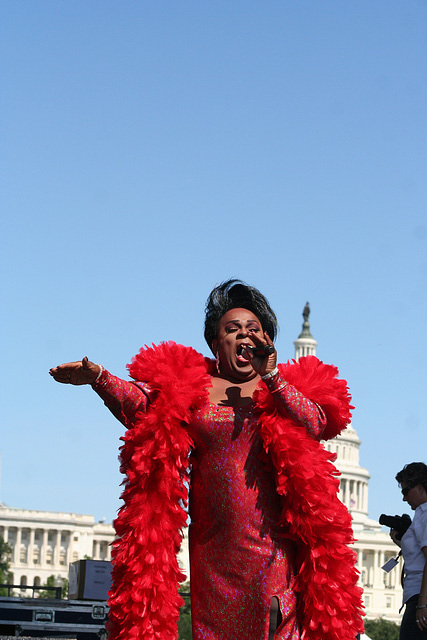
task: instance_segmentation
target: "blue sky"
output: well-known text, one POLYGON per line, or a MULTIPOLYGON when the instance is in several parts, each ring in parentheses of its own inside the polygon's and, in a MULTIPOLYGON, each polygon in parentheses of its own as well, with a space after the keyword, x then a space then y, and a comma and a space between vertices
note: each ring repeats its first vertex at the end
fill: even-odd
POLYGON ((204 302, 213 285, 229 277, 239 277, 264 291, 277 313, 281 328, 277 345, 281 361, 293 356, 293 340, 300 334, 304 302, 311 301, 311 327, 322 360, 336 364, 349 383, 355 406, 353 425, 362 441, 359 460, 370 472, 369 515, 404 511, 393 475, 407 462, 425 459, 426 416, 427 150, 427 1, 363 1, 181 2, 0 0, 1 148, 0 160, 2 351, 2 477, 0 498, 10 506, 93 514, 111 521, 119 505, 118 444, 122 429, 91 389, 57 385, 47 374, 51 366, 85 356, 126 377, 126 364, 142 345, 172 338, 208 354, 202 335, 204 302))

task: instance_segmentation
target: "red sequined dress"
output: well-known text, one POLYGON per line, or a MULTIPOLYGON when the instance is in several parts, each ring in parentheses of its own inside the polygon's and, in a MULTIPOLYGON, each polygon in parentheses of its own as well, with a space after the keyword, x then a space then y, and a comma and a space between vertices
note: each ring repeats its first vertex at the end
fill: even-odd
MULTIPOLYGON (((208 402, 194 414, 189 430, 193 442, 190 501, 191 524, 189 535, 193 640, 267 640, 269 630, 269 616, 272 598, 278 598, 282 620, 275 636, 278 640, 297 640, 300 636, 296 615, 296 598, 292 589, 294 546, 285 527, 278 525, 282 500, 276 491, 274 474, 257 429, 253 403, 238 407, 219 406, 208 402)), ((150 387, 143 383, 125 382, 104 370, 93 387, 114 415, 125 424, 131 423, 136 411, 145 410, 150 403, 150 387)), ((266 381, 279 412, 285 413, 315 438, 320 437, 324 424, 323 412, 277 374, 266 381)))

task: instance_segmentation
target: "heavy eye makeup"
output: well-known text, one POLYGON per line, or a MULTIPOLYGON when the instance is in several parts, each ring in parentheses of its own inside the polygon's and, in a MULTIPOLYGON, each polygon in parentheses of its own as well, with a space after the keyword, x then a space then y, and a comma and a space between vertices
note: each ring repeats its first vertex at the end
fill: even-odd
MULTIPOLYGON (((229 333, 235 332, 242 328, 242 325, 239 323, 233 323, 225 326, 225 330, 228 334, 229 333)), ((249 332, 259 332, 260 330, 260 326, 256 324, 250 324, 250 325, 246 327, 249 332)))
MULTIPOLYGON (((228 333, 235 333, 241 330, 242 326, 239 324, 234 324, 234 323, 225 326, 225 332, 228 333)), ((258 333, 261 331, 261 327, 258 325, 255 325, 251 326, 247 326, 246 329, 249 333, 258 333)))

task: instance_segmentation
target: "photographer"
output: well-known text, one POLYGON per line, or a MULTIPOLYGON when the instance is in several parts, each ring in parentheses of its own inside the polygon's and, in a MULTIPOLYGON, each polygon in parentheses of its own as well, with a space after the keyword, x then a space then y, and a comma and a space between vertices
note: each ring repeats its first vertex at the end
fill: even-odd
POLYGON ((399 640, 427 640, 427 496, 427 465, 420 462, 415 462, 407 465, 396 475, 396 479, 400 485, 404 501, 415 511, 412 523, 400 539, 396 529, 391 530, 390 535, 394 542, 401 547, 404 563, 403 602, 406 606, 401 625, 399 640))

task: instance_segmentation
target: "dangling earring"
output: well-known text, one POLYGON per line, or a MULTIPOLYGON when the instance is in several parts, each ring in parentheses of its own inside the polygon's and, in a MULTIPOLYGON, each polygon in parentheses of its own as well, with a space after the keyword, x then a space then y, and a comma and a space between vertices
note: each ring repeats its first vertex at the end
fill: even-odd
POLYGON ((219 375, 220 373, 220 364, 219 353, 217 350, 216 357, 216 368, 219 375))

